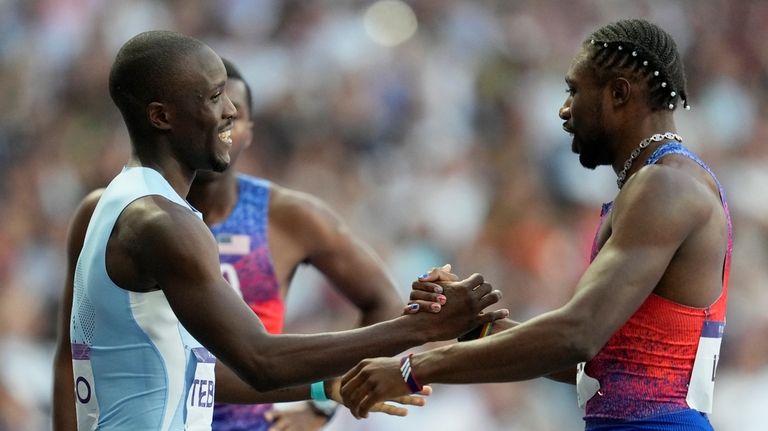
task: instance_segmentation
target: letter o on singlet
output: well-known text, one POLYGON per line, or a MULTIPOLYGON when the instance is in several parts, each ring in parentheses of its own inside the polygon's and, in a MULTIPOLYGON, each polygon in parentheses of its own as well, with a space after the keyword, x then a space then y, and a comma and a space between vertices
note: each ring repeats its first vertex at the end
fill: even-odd
POLYGON ((86 379, 82 376, 78 376, 75 383, 76 394, 78 399, 81 403, 86 404, 90 401, 91 395, 91 389, 90 385, 86 379), (85 395, 81 395, 81 388, 85 395))

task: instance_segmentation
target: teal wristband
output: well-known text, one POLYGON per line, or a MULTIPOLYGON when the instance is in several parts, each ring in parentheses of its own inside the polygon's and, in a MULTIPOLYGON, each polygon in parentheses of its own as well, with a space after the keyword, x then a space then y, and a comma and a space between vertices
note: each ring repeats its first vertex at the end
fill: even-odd
POLYGON ((311 399, 317 401, 327 401, 328 399, 325 394, 324 381, 320 381, 311 384, 310 391, 311 399))

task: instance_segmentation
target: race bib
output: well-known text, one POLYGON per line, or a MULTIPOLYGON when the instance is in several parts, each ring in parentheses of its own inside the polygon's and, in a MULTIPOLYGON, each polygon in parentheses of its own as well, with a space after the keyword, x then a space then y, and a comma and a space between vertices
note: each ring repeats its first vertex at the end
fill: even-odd
POLYGON ((186 402, 187 412, 187 419, 185 429, 191 431, 210 431, 212 421, 215 391, 215 366, 216 358, 203 347, 192 348, 193 358, 196 362, 194 378, 190 387, 186 402))
POLYGON ((83 344, 71 344, 74 381, 74 386, 76 402, 76 413, 78 429, 91 431, 97 429, 99 414, 99 408, 96 400, 94 380, 90 358, 90 346, 83 344))
POLYGON ((719 356, 720 347, 725 325, 725 321, 710 321, 708 320, 704 322, 697 350, 686 398, 687 405, 696 410, 707 413, 711 413, 713 401, 714 383, 719 356))
POLYGON ((592 398, 600 389, 600 384, 598 380, 586 374, 585 370, 585 363, 583 362, 577 365, 576 387, 577 391, 577 399, 579 407, 583 408, 588 400, 592 398))

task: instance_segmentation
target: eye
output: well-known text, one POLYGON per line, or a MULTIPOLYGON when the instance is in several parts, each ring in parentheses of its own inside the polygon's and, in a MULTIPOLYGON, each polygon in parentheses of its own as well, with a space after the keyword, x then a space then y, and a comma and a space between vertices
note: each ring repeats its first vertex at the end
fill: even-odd
POLYGON ((215 102, 217 102, 220 98, 222 94, 223 93, 219 92, 217 93, 211 97, 211 100, 215 102))
POLYGON ((575 94, 575 89, 572 87, 568 86, 567 88, 566 86, 565 92, 572 96, 575 94))

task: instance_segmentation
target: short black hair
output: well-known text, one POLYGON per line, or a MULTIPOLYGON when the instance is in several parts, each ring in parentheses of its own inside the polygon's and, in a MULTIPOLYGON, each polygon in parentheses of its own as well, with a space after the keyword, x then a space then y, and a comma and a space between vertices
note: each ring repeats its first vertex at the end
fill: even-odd
POLYGON ((178 60, 205 47, 204 43, 191 37, 171 31, 148 31, 139 34, 127 41, 119 50, 111 69, 109 79, 109 90, 111 98, 120 110, 130 131, 144 115, 144 110, 149 103, 162 99, 172 92, 174 79, 182 66, 178 60))
POLYGON ((648 83, 650 107, 654 110, 673 110, 681 99, 684 106, 688 106, 687 83, 683 65, 676 44, 671 36, 657 25, 641 19, 627 19, 612 23, 598 29, 587 38, 584 43, 585 49, 598 75, 598 81, 602 83, 624 71, 646 79, 648 83))
POLYGON ((244 84, 246 92, 246 101, 248 109, 249 115, 249 121, 253 116, 253 110, 252 95, 250 87, 247 81, 245 80, 240 71, 229 59, 222 58, 226 71, 228 79, 235 79, 240 80, 244 84))

